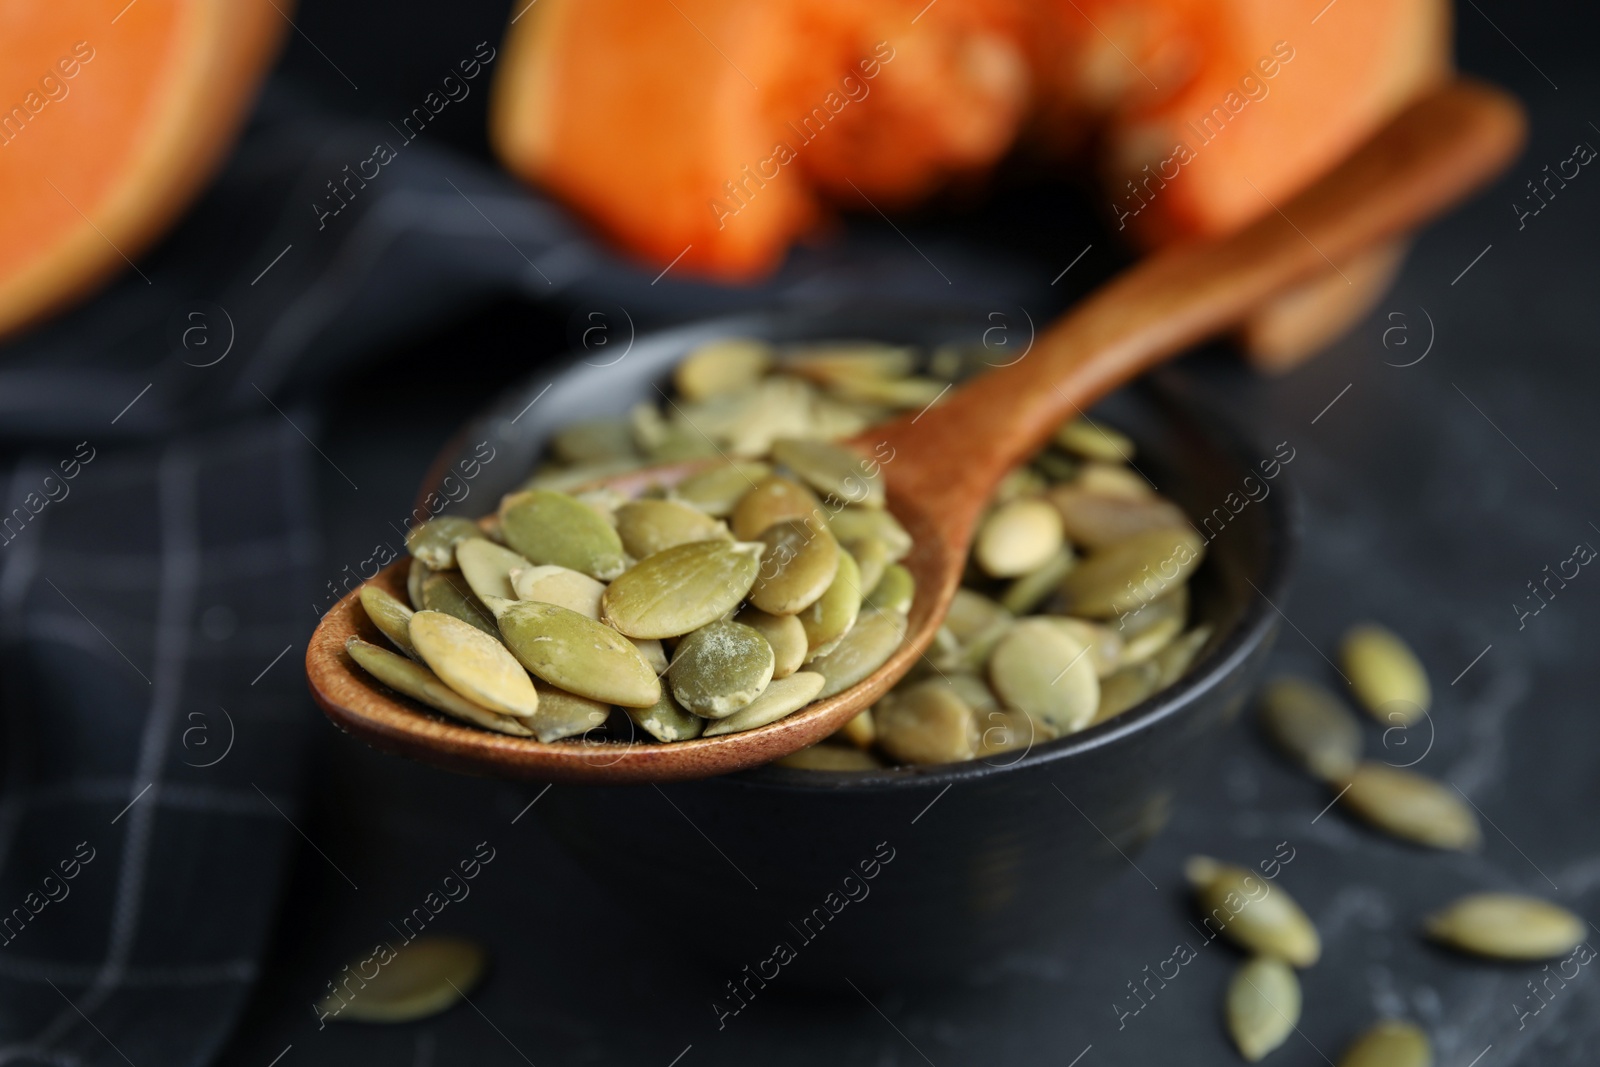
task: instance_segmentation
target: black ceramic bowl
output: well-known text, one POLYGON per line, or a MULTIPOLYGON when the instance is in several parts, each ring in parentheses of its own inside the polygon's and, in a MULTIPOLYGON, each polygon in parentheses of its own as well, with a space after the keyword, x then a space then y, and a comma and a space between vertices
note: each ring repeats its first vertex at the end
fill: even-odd
MULTIPOLYGON (((856 773, 809 772, 771 766, 715 779, 658 786, 556 786, 535 809, 567 848, 641 925, 703 958, 734 984, 720 1004, 730 1012, 767 982, 840 986, 846 977, 864 988, 945 980, 1021 947, 1045 951, 1072 934, 1070 920, 1166 823, 1185 779, 1209 767, 1214 743, 1247 699, 1278 626, 1273 601, 1281 604, 1294 534, 1293 510, 1280 478, 1265 498, 1240 507, 1273 453, 1254 446, 1188 395, 1173 375, 1160 374, 1105 401, 1095 412, 1135 438, 1140 469, 1193 517, 1209 540, 1208 558, 1192 583, 1194 614, 1215 624, 1216 634, 1186 678, 1142 704, 1082 733, 982 761, 856 773)), ((566 368, 537 374, 470 426, 434 467, 438 474, 492 446, 462 513, 475 514, 525 478, 550 433, 575 419, 622 412, 639 400, 656 400, 675 362, 698 342, 734 334, 790 341, 862 338, 907 344, 980 343, 991 323, 982 312, 845 308, 770 313, 699 323, 633 339, 613 334, 576 355, 566 368)))

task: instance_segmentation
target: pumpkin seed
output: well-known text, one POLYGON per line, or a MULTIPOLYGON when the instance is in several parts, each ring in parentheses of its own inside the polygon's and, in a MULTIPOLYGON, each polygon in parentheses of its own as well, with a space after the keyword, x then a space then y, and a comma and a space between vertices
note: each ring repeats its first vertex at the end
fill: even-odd
POLYGON ((1413 1023, 1399 1020, 1385 1020, 1374 1025, 1348 1046, 1339 1061, 1339 1067, 1431 1067, 1433 1060, 1431 1045, 1425 1033, 1413 1023))
POLYGON ((988 660, 989 682, 1005 706, 1037 718, 1064 735, 1088 725, 1099 702, 1099 683, 1086 645, 1047 619, 1027 618, 1014 623, 996 645, 988 660))
POLYGON ((538 710, 525 721, 540 742, 547 743, 569 737, 581 735, 604 725, 610 713, 609 705, 548 685, 536 685, 539 695, 538 710))
POLYGON ((757 698, 731 715, 712 722, 705 728, 704 736, 715 736, 757 728, 778 721, 811 702, 826 681, 821 675, 802 670, 785 678, 772 681, 757 698))
POLYGON ((797 614, 818 600, 830 586, 838 572, 842 554, 834 537, 825 527, 796 520, 784 520, 771 525, 759 535, 758 540, 764 547, 760 572, 750 592, 750 600, 756 607, 771 614, 797 614))
POLYGON ((615 459, 589 463, 569 468, 556 470, 543 470, 523 484, 522 490, 541 489, 565 493, 594 482, 631 472, 639 466, 639 459, 615 459))
POLYGON ((867 771, 880 769, 883 764, 869 753, 856 748, 827 744, 817 744, 788 755, 776 761, 777 765, 797 769, 812 771, 867 771))
POLYGON ((1054 435, 1054 443, 1060 448, 1087 459, 1120 462, 1131 460, 1135 453, 1135 446, 1130 438, 1109 426, 1086 417, 1081 417, 1061 425, 1054 435))
POLYGON ((1070 613, 1098 618, 1107 618, 1136 610, 1169 593, 1187 580, 1204 556, 1204 542, 1193 530, 1185 528, 1148 531, 1094 553, 1078 564, 1066 577, 1061 588, 1070 613))
POLYGON ((1202 624, 1168 644, 1156 653, 1152 660, 1159 670, 1157 689, 1163 689, 1175 683, 1190 667, 1213 633, 1211 624, 1202 624))
POLYGON ((631 498, 608 486, 579 491, 572 494, 573 498, 591 509, 615 529, 617 525, 617 509, 630 502, 631 498))
POLYGON ((703 344, 692 351, 674 370, 674 385, 680 394, 693 402, 713 396, 737 391, 754 385, 772 367, 773 359, 770 345, 760 339, 728 338, 703 344))
POLYGON ((434 709, 458 719, 496 732, 523 737, 532 736, 532 732, 516 717, 505 715, 477 705, 454 691, 423 665, 352 636, 346 641, 345 650, 361 667, 385 685, 434 709))
POLYGON ((555 604, 596 620, 600 619, 601 601, 606 589, 605 584, 577 571, 554 565, 544 565, 513 572, 511 582, 517 599, 555 604))
POLYGON ((425 606, 423 595, 423 588, 427 579, 433 575, 434 571, 419 560, 413 558, 410 563, 407 578, 407 595, 409 603, 413 610, 422 610, 425 606))
POLYGON ((884 698, 875 707, 874 718, 879 746, 894 760, 912 764, 936 764, 971 759, 976 753, 980 737, 977 720, 973 710, 946 684, 938 679, 930 679, 884 698))
POLYGON ((808 644, 807 659, 830 652, 854 624, 862 605, 862 592, 859 569, 848 552, 839 550, 836 575, 822 596, 798 614, 808 644))
POLYGON ((1076 558, 1070 546, 1064 543, 1053 556, 1034 570, 1015 579, 1007 588, 1000 598, 1001 605, 1014 614, 1025 614, 1034 610, 1052 594, 1075 564, 1076 558))
POLYGON ((847 400, 877 404, 900 410, 927 409, 942 399, 950 387, 949 383, 930 378, 912 377, 892 379, 860 378, 842 378, 830 383, 829 388, 834 395, 847 400))
POLYGON ((798 615, 771 615, 752 606, 746 606, 735 615, 735 620, 756 630, 766 639, 774 654, 774 679, 786 677, 796 672, 805 661, 810 647, 805 628, 798 615))
POLYGON ((1028 750, 1035 744, 1054 739, 1058 734, 1053 728, 1021 711, 993 707, 986 709, 974 709, 980 734, 976 757, 983 758, 1021 749, 1028 750))
POLYGON ((316 1005, 319 1015, 341 1021, 396 1023, 418 1021, 446 1010, 476 987, 486 967, 487 958, 483 948, 472 942, 454 937, 424 936, 405 944, 397 952, 384 943, 376 953, 350 961, 345 969, 363 975, 359 989, 351 992, 349 1001, 337 993, 331 994, 316 1005), (362 967, 376 962, 378 969, 374 977, 366 978, 362 967))
POLYGON ((660 699, 650 708, 623 708, 633 723, 658 741, 666 743, 692 739, 701 735, 706 725, 705 720, 684 710, 672 695, 669 686, 663 686, 660 699))
POLYGON ((508 544, 534 564, 564 566, 601 580, 611 580, 621 574, 625 566, 622 545, 616 530, 591 508, 569 495, 540 488, 513 495, 502 508, 501 515, 508 544))
POLYGON ((1048 501, 1035 498, 1023 498, 1003 504, 988 515, 979 527, 973 550, 974 556, 982 570, 992 577, 1019 577, 1043 567, 1062 549, 1064 540, 1061 515, 1048 501))
POLYGON ((725 462, 684 479, 672 492, 672 498, 716 518, 731 517, 738 500, 772 472, 766 463, 752 462, 725 462))
POLYGON ((530 562, 518 553, 486 539, 479 539, 460 543, 456 550, 457 563, 462 575, 474 593, 482 600, 492 596, 508 599, 516 598, 511 578, 513 572, 530 567, 530 562))
POLYGON ((1080 468, 1079 460, 1058 451, 1047 449, 1034 457, 1030 465, 1047 481, 1059 483, 1068 481, 1076 477, 1080 468))
POLYGON ((867 598, 867 605, 886 612, 905 614, 909 612, 915 597, 915 580, 908 569, 897 563, 886 566, 882 577, 867 598))
POLYGON ((597 418, 573 423, 557 431, 551 438, 550 443, 553 453, 566 463, 579 464, 636 458, 638 454, 634 442, 631 421, 625 418, 597 418))
POLYGON ((832 385, 842 380, 892 380, 910 376, 915 366, 913 351, 907 348, 865 343, 810 347, 802 353, 784 361, 784 369, 791 373, 803 376, 825 386, 832 385))
POLYGON ((1089 660, 1093 664, 1096 676, 1103 679, 1114 673, 1121 663, 1123 644, 1121 637, 1113 630, 1106 626, 1075 618, 1055 616, 1042 616, 1048 621, 1071 636, 1089 649, 1089 660))
POLYGON ((715 622, 696 630, 683 639, 675 652, 667 674, 674 695, 684 709, 706 718, 723 719, 751 704, 769 687, 774 669, 774 656, 771 648, 757 630, 740 623, 725 620, 715 622))
POLYGON ((1182 510, 1170 502, 1153 496, 1142 498, 1090 488, 1073 482, 1053 487, 1045 494, 1061 519, 1064 532, 1073 542, 1092 550, 1110 547, 1134 536, 1154 530, 1170 528, 1189 529, 1189 522, 1182 510))
POLYGON ((772 442, 771 458, 786 467, 817 492, 841 502, 871 508, 882 508, 885 504, 885 488, 877 465, 864 460, 858 453, 843 445, 821 440, 785 438, 772 442))
POLYGON ((550 685, 593 700, 630 707, 650 707, 659 700, 661 687, 656 675, 637 647, 614 629, 561 606, 533 601, 517 601, 498 620, 500 632, 512 654, 529 671, 550 685))
POLYGON ((616 510, 617 528, 623 547, 630 555, 641 559, 677 545, 717 539, 730 540, 731 536, 725 524, 685 504, 664 500, 635 500, 621 506, 616 510))
POLYGON ((1475 849, 1482 840, 1476 814, 1452 792, 1430 779, 1416 773, 1380 763, 1360 763, 1347 778, 1347 788, 1340 798, 1342 804, 1372 826, 1396 837, 1434 848, 1465 851, 1475 849))
POLYGON ((1050 486, 1049 480, 1039 471, 1030 466, 1016 467, 1002 477, 992 496, 992 503, 1003 504, 1016 499, 1041 496, 1050 486))
POLYGON ((904 622, 898 617, 872 609, 860 613, 856 623, 832 651, 811 661, 809 669, 828 679, 818 695, 818 699, 827 698, 852 687, 870 675, 885 663, 899 646, 904 637, 904 622))
POLYGON ((1247 869, 1224 864, 1205 856, 1194 856, 1185 865, 1185 875, 1196 891, 1199 908, 1204 914, 1203 925, 1220 931, 1241 947, 1264 956, 1274 957, 1300 968, 1311 966, 1320 956, 1320 937, 1311 921, 1282 886, 1273 886, 1247 869))
POLYGON ((474 627, 442 612, 426 610, 412 615, 409 630, 411 641, 424 662, 446 685, 471 701, 496 712, 523 717, 532 715, 538 708, 538 695, 530 678, 503 644, 474 627))
POLYGON ((1151 658, 1182 632, 1188 617, 1189 596, 1187 585, 1181 586, 1141 607, 1118 615, 1115 620, 1115 629, 1125 640, 1120 662, 1124 665, 1142 662, 1151 658))
POLYGON ((1271 957, 1258 957, 1245 963, 1236 971, 1227 991, 1226 1012, 1229 1030, 1242 1056, 1249 1062, 1256 1062, 1281 1045, 1295 1029, 1301 1010, 1301 990, 1295 974, 1285 963, 1271 957))
POLYGON ((409 624, 413 610, 382 588, 369 582, 359 589, 359 599, 367 616, 385 637, 409 657, 416 659, 417 653, 409 638, 409 624))
POLYGON ((490 635, 496 634, 493 614, 466 586, 465 580, 457 571, 434 572, 425 580, 422 587, 423 609, 444 613, 475 627, 490 635))
POLYGON ((1381 723, 1408 725, 1425 715, 1431 703, 1431 692, 1426 672, 1417 657, 1399 636, 1377 624, 1362 624, 1348 631, 1341 645, 1341 657, 1345 671, 1360 703, 1381 723))
POLYGON ((764 546, 760 543, 718 541, 688 543, 647 557, 618 578, 606 590, 601 602, 605 620, 622 632, 635 638, 664 638, 684 635, 726 615, 742 602, 758 578, 764 546))
POLYGON ((736 504, 730 521, 733 532, 740 541, 753 541, 767 529, 777 523, 792 520, 815 520, 825 514, 820 502, 808 488, 780 475, 772 474, 763 479, 745 493, 736 504))
POLYGON ((1583 920, 1566 909, 1539 898, 1510 893, 1487 892, 1465 895, 1425 920, 1426 933, 1434 940, 1458 950, 1489 958, 1519 961, 1530 961, 1551 958, 1566 953, 1584 941, 1588 932, 1583 920))
POLYGON ((913 543, 910 535, 893 515, 885 509, 845 507, 828 516, 829 528, 837 539, 847 543, 874 537, 884 544, 888 554, 888 562, 896 562, 908 556, 913 543))
POLYGON ((890 562, 888 549, 884 542, 874 536, 848 541, 840 539, 841 547, 850 553, 858 566, 861 590, 869 593, 876 588, 890 562))
POLYGON ((1284 677, 1273 681, 1263 690, 1259 717, 1264 730, 1281 751, 1311 774, 1326 781, 1345 778, 1353 772, 1358 764, 1362 747, 1361 728, 1354 716, 1326 689, 1300 678, 1284 677))
POLYGON ((1000 704, 992 689, 979 675, 958 672, 944 676, 943 681, 950 686, 961 699, 979 713, 1000 709, 1000 704))
POLYGON ((1091 725, 1105 721, 1142 702, 1156 692, 1160 671, 1156 664, 1148 661, 1124 666, 1101 680, 1100 697, 1091 725))
POLYGON ((453 569, 456 565, 454 554, 456 545, 465 540, 480 538, 484 536, 477 524, 469 519, 455 516, 441 516, 429 520, 410 531, 406 538, 407 549, 414 558, 420 560, 433 570, 453 569))
POLYGON ((1083 489, 1111 496, 1137 500, 1155 500, 1158 496, 1148 481, 1140 474, 1121 463, 1091 461, 1082 465, 1075 479, 1077 486, 1083 489))
POLYGON ((971 589, 961 587, 956 590, 944 623, 958 642, 964 645, 970 644, 997 627, 1009 627, 1015 617, 998 603, 971 589))
POLYGON ((862 749, 869 749, 874 743, 876 736, 875 720, 871 708, 865 708, 843 724, 830 738, 839 740, 862 749))

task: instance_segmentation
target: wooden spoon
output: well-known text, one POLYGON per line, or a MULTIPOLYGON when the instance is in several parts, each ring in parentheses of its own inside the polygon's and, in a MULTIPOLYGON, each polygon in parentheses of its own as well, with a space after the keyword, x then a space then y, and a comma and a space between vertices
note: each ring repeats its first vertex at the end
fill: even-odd
MULTIPOLYGON (((852 688, 759 730, 676 743, 541 743, 490 733, 439 719, 393 696, 348 661, 342 647, 352 633, 381 642, 352 593, 325 615, 308 648, 306 666, 314 697, 338 725, 385 749, 461 771, 555 781, 660 781, 705 777, 760 765, 821 740, 888 690, 929 646, 958 585, 977 518, 1001 476, 1041 448, 1058 425, 1150 367, 1238 322, 1270 296, 1440 214, 1501 171, 1524 141, 1522 108, 1506 94, 1484 85, 1458 80, 1412 105, 1313 185, 1239 232, 1166 250, 1140 262, 1059 319, 1019 362, 976 378, 934 409, 868 431, 854 443, 892 460, 883 465, 890 509, 916 540, 906 564, 916 579, 917 593, 902 646, 876 673, 852 688)), ((404 599, 405 560, 373 579, 404 599)))

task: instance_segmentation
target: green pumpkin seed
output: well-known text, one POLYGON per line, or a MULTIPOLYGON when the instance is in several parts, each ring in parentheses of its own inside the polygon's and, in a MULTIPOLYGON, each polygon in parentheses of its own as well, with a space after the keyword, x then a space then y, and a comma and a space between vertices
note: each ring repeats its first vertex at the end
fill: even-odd
POLYGON ((475 703, 500 713, 522 717, 530 716, 537 710, 538 696, 530 678, 503 644, 475 627, 442 612, 427 610, 413 614, 408 631, 413 645, 428 667, 449 687, 475 703))
POLYGON ((753 541, 770 527, 778 523, 792 520, 815 521, 826 513, 817 497, 805 486, 773 473, 760 481, 743 495, 735 506, 730 522, 734 534, 741 541, 753 541))
POLYGON ((1326 781, 1342 780, 1354 771, 1359 761, 1362 747, 1361 727, 1353 715, 1326 689, 1300 678, 1284 677, 1269 683, 1263 690, 1260 709, 1261 724, 1268 736, 1283 753, 1311 774, 1326 781))
POLYGON ((868 605, 882 611, 904 615, 909 612, 915 597, 915 580, 909 570, 896 562, 886 567, 880 580, 865 600, 868 605))
POLYGON ((1223 864, 1204 856, 1194 856, 1185 865, 1185 875, 1194 888, 1208 937, 1220 931, 1245 950, 1285 961, 1301 969, 1313 965, 1320 956, 1320 940, 1316 928, 1287 891, 1244 868, 1223 864))
POLYGON ((706 724, 705 720, 684 710, 672 695, 669 686, 663 686, 661 698, 650 708, 623 708, 634 724, 658 741, 666 743, 691 739, 701 736, 706 724))
POLYGON ((807 659, 830 652, 854 624, 862 605, 862 592, 859 569, 848 552, 839 550, 836 575, 822 596, 795 616, 800 620, 808 645, 807 659))
POLYGON ((989 681, 1005 707, 1027 713, 1064 735, 1088 725, 1099 703, 1099 685, 1089 647, 1047 619, 1031 618, 1015 622, 996 645, 988 660, 989 681))
POLYGON ((1035 498, 1023 498, 1003 504, 988 515, 980 525, 973 548, 974 559, 987 575, 1000 578, 1017 577, 1035 571, 1049 563, 1063 548, 1064 539, 1060 513, 1049 502, 1035 498))
POLYGON ((417 653, 409 638, 409 624, 413 610, 382 588, 369 582, 359 589, 359 599, 367 616, 385 637, 409 657, 416 659, 417 653))
POLYGON ((866 461, 856 452, 846 446, 822 440, 784 438, 773 441, 771 455, 774 461, 785 466, 816 491, 837 501, 870 508, 882 508, 885 504, 885 488, 877 464, 866 461))
POLYGON ((799 616, 791 615, 780 616, 769 614, 747 604, 735 617, 735 621, 749 626, 756 630, 766 639, 774 654, 774 679, 786 677, 798 670, 805 661, 810 647, 805 628, 799 616))
POLYGON ((514 657, 529 671, 548 684, 592 700, 629 707, 650 707, 660 699, 660 681, 639 649, 614 629, 569 609, 541 602, 517 601, 498 620, 500 632, 514 657))
POLYGON ((1202 624, 1160 649, 1152 659, 1159 671, 1157 689, 1163 689, 1175 683, 1190 667, 1213 633, 1213 627, 1209 624, 1202 624))
POLYGON ((1341 646, 1341 661, 1359 702, 1381 723, 1408 725, 1425 715, 1431 704, 1431 692, 1426 672, 1417 657, 1399 636, 1377 624, 1364 624, 1353 628, 1346 634, 1341 646))
POLYGON ((1047 482, 1058 483, 1066 482, 1076 477, 1080 469, 1080 464, 1078 460, 1059 451, 1048 449, 1033 457, 1031 465, 1047 482))
POLYGON ((675 652, 667 674, 674 695, 684 709, 706 718, 723 719, 748 706, 768 688, 774 669, 774 655, 766 640, 752 627, 729 620, 715 622, 696 630, 684 638, 675 652))
POLYGON ((824 676, 827 680, 817 699, 827 698, 852 687, 873 673, 886 662, 899 646, 905 636, 904 623, 900 617, 875 610, 862 611, 852 628, 832 651, 811 661, 809 669, 824 676))
POLYGON ((1089 649, 1089 660, 1093 664, 1096 676, 1103 679, 1117 670, 1122 661, 1123 641, 1115 630, 1107 626, 1075 618, 1056 616, 1041 616, 1089 649))
POLYGON ((433 575, 434 571, 419 560, 413 558, 410 563, 407 578, 407 595, 409 603, 413 610, 423 610, 425 606, 423 591, 425 581, 433 575))
POLYGON ((674 370, 674 386, 681 395, 692 402, 710 397, 751 387, 768 372, 774 362, 771 347, 767 342, 753 339, 729 338, 703 344, 691 352, 674 370))
POLYGON ((346 641, 346 651, 361 667, 385 685, 436 710, 468 723, 511 736, 530 737, 532 733, 519 718, 502 714, 480 706, 456 693, 423 665, 353 636, 346 641))
POLYGON ((1481 841, 1481 833, 1475 813, 1455 792, 1422 775, 1381 763, 1361 763, 1350 775, 1340 800, 1343 805, 1372 826, 1396 837, 1438 849, 1466 851, 1477 848, 1481 841))
POLYGON ((685 504, 664 500, 636 500, 624 504, 616 510, 617 528, 624 549, 631 555, 640 559, 679 545, 708 540, 732 540, 725 524, 685 504))
POLYGON ((858 378, 841 378, 829 384, 830 392, 841 399, 880 405, 899 410, 917 410, 929 408, 944 398, 950 387, 949 383, 930 378, 910 377, 893 380, 862 377, 858 378))
POLYGON ((1530 962, 1566 954, 1586 939, 1587 931, 1584 921, 1566 909, 1539 898, 1509 893, 1486 892, 1464 896, 1425 920, 1425 930, 1432 939, 1456 949, 1488 958, 1530 962))
POLYGON ((871 708, 866 708, 854 716, 831 735, 829 739, 835 739, 862 749, 870 749, 876 738, 875 720, 871 708))
POLYGON ((1226 1012, 1229 1030, 1242 1056, 1249 1062, 1256 1062, 1281 1045, 1295 1029, 1301 1010, 1301 990, 1295 973, 1284 963, 1274 958, 1258 957, 1247 962, 1236 971, 1227 991, 1226 1012))
POLYGON ((510 578, 517 599, 555 604, 596 620, 600 619, 601 601, 606 589, 605 584, 577 571, 553 565, 543 565, 514 572, 510 578))
POLYGON ((1125 665, 1143 662, 1152 658, 1181 633, 1187 622, 1189 607, 1188 587, 1184 585, 1133 610, 1118 615, 1106 623, 1124 638, 1124 646, 1120 662, 1125 665))
POLYGON ((455 548, 461 541, 484 537, 483 533, 475 521, 455 516, 442 516, 431 519, 410 531, 406 538, 407 549, 413 557, 420 560, 433 570, 446 570, 455 568, 455 548))
POLYGON ((564 566, 600 580, 610 580, 621 574, 625 566, 621 541, 615 529, 592 508, 566 494, 536 488, 510 497, 500 512, 508 544, 534 564, 564 566))
POLYGON ((598 418, 573 423, 557 431, 552 437, 550 443, 552 452, 565 462, 573 465, 636 458, 638 454, 633 438, 632 423, 626 418, 598 418))
POLYGON ((880 769, 883 765, 869 753, 856 748, 829 744, 817 744, 788 755, 776 761, 777 765, 801 770, 843 772, 869 771, 880 769))
POLYGON ((1057 588, 1076 563, 1076 557, 1069 545, 1063 544, 1051 558, 1032 571, 1015 579, 1007 588, 1000 598, 1001 605, 1014 614, 1025 614, 1032 611, 1045 601, 1057 588))
POLYGON ((638 638, 664 638, 681 636, 717 620, 736 608, 751 590, 759 574, 764 546, 760 543, 709 541, 683 545, 652 555, 631 568, 607 588, 601 602, 605 620, 625 634, 638 638))
POLYGON ((1137 535, 1156 530, 1172 528, 1189 529, 1189 522, 1183 511, 1171 502, 1156 497, 1138 498, 1085 487, 1076 482, 1051 488, 1046 495, 1060 516, 1065 534, 1075 543, 1091 550, 1108 548, 1137 535))
POLYGON ((486 968, 487 958, 483 948, 472 942, 453 937, 425 936, 403 945, 397 952, 384 942, 374 953, 352 960, 344 970, 364 976, 353 991, 347 981, 342 987, 350 999, 339 993, 332 993, 317 1004, 318 1015, 340 1021, 395 1023, 416 1021, 443 1012, 475 988, 486 968), (365 966, 377 966, 376 976, 365 979, 365 966))
POLYGON ((828 516, 828 525, 835 537, 844 544, 874 537, 883 543, 888 555, 887 562, 896 562, 906 557, 912 548, 912 538, 891 512, 884 509, 845 507, 828 516))
POLYGON ((631 457, 587 463, 565 469, 542 470, 522 485, 524 491, 538 489, 566 493, 592 483, 636 470, 640 461, 631 457))
POLYGON ((457 571, 434 572, 425 580, 422 587, 423 610, 441 612, 471 625, 490 635, 496 634, 492 612, 467 588, 465 580, 457 571))
POLYGON ((883 381, 903 378, 911 374, 915 367, 915 357, 912 349, 867 343, 810 346, 804 352, 784 360, 783 367, 787 372, 803 376, 827 387, 843 380, 872 380, 883 381))
POLYGON ((530 567, 530 562, 518 553, 485 539, 462 542, 456 549, 457 563, 462 575, 474 593, 483 601, 491 596, 507 599, 515 598, 511 577, 512 573, 530 567))
POLYGON ((1193 530, 1185 528, 1149 531, 1090 555, 1068 574, 1061 587, 1070 613, 1097 618, 1107 618, 1136 610, 1171 592, 1188 579, 1204 556, 1204 542, 1193 530))
POLYGON ((704 736, 714 736, 754 729, 778 721, 813 701, 825 682, 822 675, 802 670, 785 678, 772 681, 755 700, 729 716, 712 722, 705 728, 704 736))
POLYGON ((548 685, 538 685, 539 699, 537 712, 525 721, 540 742, 548 743, 564 738, 581 735, 604 725, 610 713, 609 705, 548 685))
POLYGON ((1021 498, 1035 498, 1044 494, 1050 484, 1042 473, 1030 466, 1015 468, 1002 477, 991 498, 992 504, 1002 504, 1021 498))
POLYGON ((1074 480, 1079 488, 1106 495, 1138 500, 1155 500, 1159 498, 1153 487, 1143 476, 1122 463, 1098 461, 1084 463, 1074 480))
POLYGON ((861 589, 869 593, 877 586, 890 562, 888 548, 880 539, 872 537, 849 541, 841 540, 841 547, 848 551, 858 566, 861 589))
POLYGON ((1154 662, 1147 661, 1122 667, 1101 680, 1100 702, 1091 721, 1091 725, 1105 721, 1141 703, 1156 692, 1160 670, 1154 662))
POLYGON ((825 527, 810 525, 800 520, 784 520, 769 526, 757 539, 764 547, 760 572, 750 592, 750 600, 756 607, 771 614, 797 614, 818 600, 829 587, 837 574, 842 554, 834 537, 825 527))
POLYGON ((976 714, 947 683, 935 678, 893 693, 875 705, 874 716, 878 744, 888 756, 902 763, 917 764, 947 763, 974 758, 979 744, 980 734, 976 714))
POLYGON ((1057 430, 1053 440, 1056 446, 1074 454, 1088 459, 1116 462, 1125 462, 1131 460, 1135 453, 1135 445, 1130 438, 1109 426, 1086 417, 1081 417, 1064 424, 1057 430))
POLYGON ((992 599, 970 589, 962 587, 956 590, 944 623, 958 642, 964 645, 969 644, 998 627, 1008 627, 1014 620, 1014 615, 992 599))
POLYGON ((1349 1045, 1339 1060, 1339 1067, 1431 1067, 1433 1060, 1431 1045, 1424 1031, 1412 1023, 1399 1020, 1385 1020, 1374 1025, 1349 1045))
POLYGON ((726 518, 731 516, 739 499, 771 473, 770 465, 758 462, 724 462, 718 465, 684 479, 671 493, 672 498, 716 518, 726 518))
POLYGON ((1021 749, 1026 750, 1037 744, 1054 739, 1059 735, 1053 728, 1021 711, 992 707, 985 709, 974 709, 980 735, 976 758, 985 758, 1021 749))

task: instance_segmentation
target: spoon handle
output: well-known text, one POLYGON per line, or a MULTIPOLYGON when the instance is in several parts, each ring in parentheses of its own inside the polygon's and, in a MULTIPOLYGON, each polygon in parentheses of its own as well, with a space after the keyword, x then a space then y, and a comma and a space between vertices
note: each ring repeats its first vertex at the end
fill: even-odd
POLYGON ((918 417, 903 419, 876 436, 889 438, 897 458, 888 470, 892 491, 934 504, 964 544, 971 520, 999 476, 1041 447, 1057 425, 1152 366, 1236 323, 1268 297, 1354 254, 1436 216, 1498 174, 1520 148, 1526 131, 1523 111, 1513 97, 1483 84, 1458 79, 1408 107, 1340 163, 1292 199, 1277 202, 1249 227, 1225 236, 1176 246, 1143 260, 1058 319, 1016 364, 986 373, 918 417))

